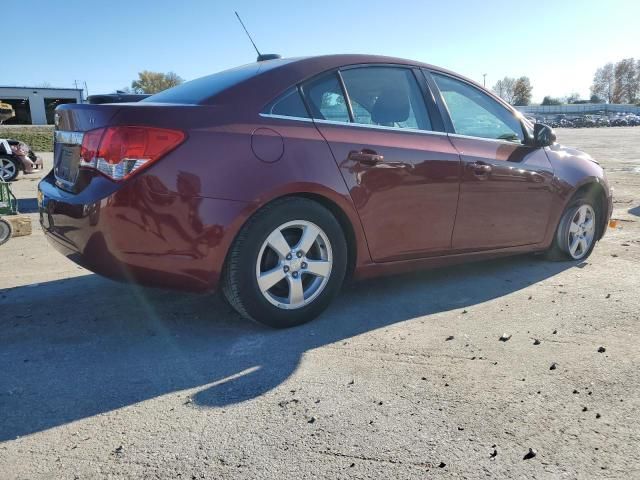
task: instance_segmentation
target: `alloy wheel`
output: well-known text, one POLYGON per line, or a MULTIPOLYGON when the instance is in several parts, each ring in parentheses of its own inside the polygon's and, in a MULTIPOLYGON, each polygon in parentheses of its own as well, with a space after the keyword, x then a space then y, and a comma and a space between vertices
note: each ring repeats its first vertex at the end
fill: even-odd
POLYGON ((333 262, 332 248, 327 235, 318 225, 305 220, 294 220, 281 225, 274 230, 263 243, 256 262, 256 276, 258 287, 264 298, 277 307, 288 310, 297 309, 309 304, 319 295, 326 286, 330 278, 333 262))
POLYGON ((584 204, 578 208, 570 219, 567 242, 568 252, 572 258, 578 260, 585 256, 589 251, 593 243, 595 236, 595 230, 596 216, 593 209, 590 205, 584 204))
POLYGON ((4 181, 11 179, 15 175, 16 171, 16 167, 14 163, 8 159, 4 158, 0 158, 0 176, 4 181))

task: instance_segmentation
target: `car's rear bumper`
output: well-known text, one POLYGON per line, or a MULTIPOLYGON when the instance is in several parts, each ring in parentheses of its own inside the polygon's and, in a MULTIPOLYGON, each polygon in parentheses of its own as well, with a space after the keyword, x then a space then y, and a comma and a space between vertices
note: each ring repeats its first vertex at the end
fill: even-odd
POLYGON ((39 208, 41 225, 51 245, 72 261, 94 272, 116 280, 133 282, 145 285, 197 291, 204 291, 216 288, 227 250, 237 231, 244 221, 248 205, 244 202, 188 196, 177 193, 158 193, 153 187, 154 177, 144 175, 120 186, 104 178, 93 178, 90 193, 72 194, 58 188, 51 173, 39 185, 39 208))

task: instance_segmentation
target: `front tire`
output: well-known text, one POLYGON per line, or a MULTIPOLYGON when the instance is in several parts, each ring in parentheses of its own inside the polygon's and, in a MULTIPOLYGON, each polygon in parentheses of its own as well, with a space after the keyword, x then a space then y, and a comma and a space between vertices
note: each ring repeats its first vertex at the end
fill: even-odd
POLYGON ((342 285, 347 266, 347 247, 344 234, 339 223, 330 211, 315 201, 297 197, 290 197, 274 201, 254 214, 244 226, 233 243, 223 270, 222 291, 228 302, 244 317, 275 328, 286 328, 303 324, 313 319, 325 310, 342 285))
POLYGON ((556 231, 553 242, 547 254, 547 258, 554 260, 567 260, 582 261, 589 257, 595 246, 598 235, 598 226, 600 222, 600 213, 593 200, 590 196, 580 195, 570 202, 562 216, 556 231))

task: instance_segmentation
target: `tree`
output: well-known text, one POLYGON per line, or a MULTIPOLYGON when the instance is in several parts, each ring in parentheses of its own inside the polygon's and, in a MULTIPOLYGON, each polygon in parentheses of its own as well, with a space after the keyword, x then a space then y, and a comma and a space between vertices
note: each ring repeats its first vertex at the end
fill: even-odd
POLYGON ((640 81, 638 75, 638 68, 636 62, 633 58, 627 58, 616 63, 614 70, 614 80, 613 103, 635 103, 640 93, 640 81))
MULTIPOLYGON (((636 67, 637 73, 636 77, 638 85, 640 85, 640 60, 639 58, 636 62, 636 67)), ((640 100, 639 98, 636 104, 639 106, 640 106, 640 100)))
POLYGON ((591 94, 604 99, 608 103, 612 103, 613 99, 614 86, 615 82, 614 67, 613 63, 608 63, 597 70, 594 76, 593 83, 591 87, 591 94))
POLYGON ((574 104, 580 102, 580 95, 576 92, 572 92, 567 98, 567 103, 570 104, 574 104))
POLYGON ((139 78, 131 83, 131 89, 136 93, 141 93, 154 94, 183 83, 183 79, 173 72, 164 73, 147 71, 146 70, 138 73, 139 78))
POLYGON ((530 104, 532 95, 532 87, 529 78, 525 76, 522 76, 515 81, 513 95, 513 105, 520 106, 526 106, 530 104))
POLYGON ((545 96, 542 101, 541 105, 560 105, 562 104, 560 100, 559 99, 548 96, 545 96))
POLYGON ((599 97, 598 95, 592 94, 589 101, 590 103, 597 104, 605 103, 605 100, 599 97))
POLYGON ((515 90, 516 79, 508 77, 504 77, 504 79, 500 80, 494 85, 493 90, 497 95, 507 102, 511 104, 514 98, 514 88, 515 90))

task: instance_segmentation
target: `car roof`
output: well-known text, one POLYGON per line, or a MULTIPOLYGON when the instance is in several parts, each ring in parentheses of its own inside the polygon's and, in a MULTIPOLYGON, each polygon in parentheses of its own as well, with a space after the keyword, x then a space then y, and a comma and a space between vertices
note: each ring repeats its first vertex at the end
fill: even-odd
POLYGON ((327 55, 287 58, 265 61, 267 62, 282 63, 282 65, 277 67, 293 68, 300 67, 313 71, 317 74, 327 70, 354 65, 365 64, 385 64, 411 66, 436 71, 455 76, 476 84, 476 82, 457 73, 428 63, 397 57, 368 54, 332 54, 327 55))
POLYGON ((342 67, 365 64, 382 64, 424 68, 454 76, 464 80, 482 89, 483 87, 474 81, 449 70, 426 63, 402 58, 379 55, 361 54, 334 54, 330 55, 274 59, 258 62, 268 68, 238 84, 211 97, 201 104, 230 104, 238 102, 251 103, 262 106, 289 88, 321 73, 342 67))

